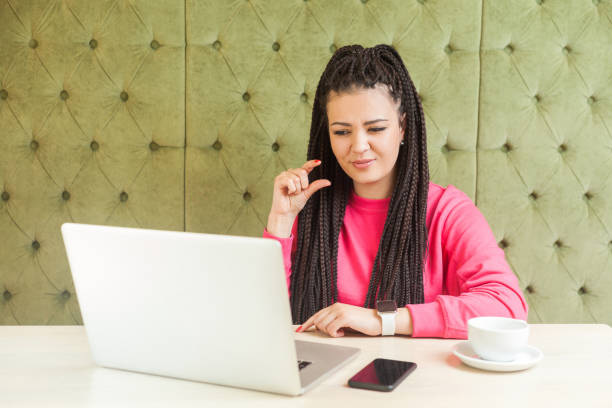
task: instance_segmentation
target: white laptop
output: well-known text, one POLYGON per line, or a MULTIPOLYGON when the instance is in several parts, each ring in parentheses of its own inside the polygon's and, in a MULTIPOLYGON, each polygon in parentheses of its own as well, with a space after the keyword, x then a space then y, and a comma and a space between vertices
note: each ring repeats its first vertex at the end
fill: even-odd
POLYGON ((312 342, 295 341, 280 243, 273 239, 70 223, 63 223, 61 230, 84 324, 94 361, 101 366, 249 389, 292 395, 302 394, 357 355, 360 349, 312 342))

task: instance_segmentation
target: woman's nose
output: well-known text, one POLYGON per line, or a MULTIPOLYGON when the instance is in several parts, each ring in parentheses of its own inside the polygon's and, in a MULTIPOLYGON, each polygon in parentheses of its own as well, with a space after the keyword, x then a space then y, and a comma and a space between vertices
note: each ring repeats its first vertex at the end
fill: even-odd
POLYGON ((353 146, 353 150, 356 152, 362 152, 366 151, 370 148, 366 131, 364 130, 361 130, 354 132, 354 139, 352 144, 353 146))

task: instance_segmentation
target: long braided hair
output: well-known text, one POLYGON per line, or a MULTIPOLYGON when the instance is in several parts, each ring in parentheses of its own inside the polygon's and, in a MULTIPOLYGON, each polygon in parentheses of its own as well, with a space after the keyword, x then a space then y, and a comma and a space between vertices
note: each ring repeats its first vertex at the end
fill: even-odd
POLYGON ((369 287, 363 307, 374 308, 377 300, 394 299, 400 306, 424 302, 422 270, 427 245, 426 210, 429 180, 424 114, 415 87, 401 58, 394 48, 383 43, 370 48, 354 45, 341 47, 333 54, 320 79, 314 100, 307 160, 321 159, 322 163, 309 173, 309 182, 322 178, 330 180, 332 185, 319 191, 308 201, 298 216, 297 245, 292 262, 292 273, 290 283, 293 324, 301 324, 317 311, 337 302, 337 266, 338 240, 352 184, 350 177, 343 171, 333 153, 331 147, 326 107, 329 91, 342 92, 356 88, 373 88, 378 84, 385 84, 395 102, 400 101, 399 118, 405 113, 403 140, 396 163, 397 175, 381 239, 371 275, 369 287))

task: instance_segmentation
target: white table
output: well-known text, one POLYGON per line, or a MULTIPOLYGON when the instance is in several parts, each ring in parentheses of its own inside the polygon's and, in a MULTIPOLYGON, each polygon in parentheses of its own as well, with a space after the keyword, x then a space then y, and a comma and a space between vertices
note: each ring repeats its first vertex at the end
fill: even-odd
POLYGON ((453 339, 422 339, 399 336, 383 338, 349 334, 343 338, 330 338, 317 332, 296 333, 297 339, 359 347, 363 350, 357 357, 321 384, 302 396, 292 397, 99 367, 92 361, 84 326, 0 326, 0 407, 197 407, 259 406, 264 407, 385 407, 541 407, 612 407, 612 327, 601 324, 532 324, 529 343, 541 349, 545 357, 539 364, 525 371, 503 373, 478 370, 465 365, 451 353, 451 347, 461 340, 453 339), (387 393, 349 388, 346 381, 376 356, 411 361, 418 363, 418 367, 394 392, 387 393))

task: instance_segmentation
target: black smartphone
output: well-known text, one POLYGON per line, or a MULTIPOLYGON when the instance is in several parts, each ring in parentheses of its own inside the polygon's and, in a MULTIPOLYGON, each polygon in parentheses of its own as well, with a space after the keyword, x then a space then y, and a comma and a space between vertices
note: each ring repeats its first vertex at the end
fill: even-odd
POLYGON ((348 382, 350 387, 381 391, 392 391, 405 378, 418 367, 416 363, 404 361, 380 358, 376 358, 351 378, 348 382))

